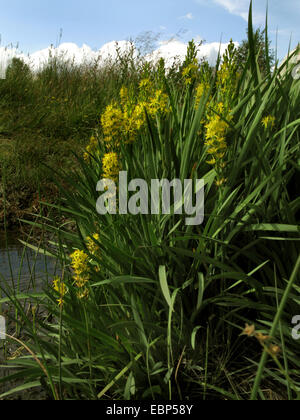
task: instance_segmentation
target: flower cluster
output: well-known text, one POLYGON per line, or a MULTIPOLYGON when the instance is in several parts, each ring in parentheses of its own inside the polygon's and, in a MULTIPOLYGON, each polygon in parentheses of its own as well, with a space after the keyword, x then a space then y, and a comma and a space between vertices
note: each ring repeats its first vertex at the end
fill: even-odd
POLYGON ((57 301, 60 307, 62 307, 64 303, 64 298, 68 291, 68 289, 66 285, 62 280, 61 278, 57 277, 53 280, 53 288, 59 295, 59 299, 57 299, 57 301))
POLYGON ((155 92, 149 99, 147 103, 144 104, 144 107, 150 116, 150 117, 155 118, 156 115, 166 115, 170 110, 168 103, 168 96, 160 89, 159 89, 155 91, 155 92))
POLYGON ((196 78, 198 73, 199 68, 199 64, 197 59, 195 57, 189 64, 185 66, 182 72, 182 75, 184 79, 185 84, 187 85, 191 85, 196 78))
POLYGON ((119 145, 120 140, 123 130, 125 121, 124 120, 124 115, 122 111, 118 106, 116 102, 112 102, 111 104, 107 106, 104 112, 101 117, 101 121, 104 137, 104 141, 109 145, 113 144, 119 145))
POLYGON ((241 335, 244 335, 248 337, 255 337, 266 351, 273 357, 277 357, 281 352, 281 348, 277 345, 272 343, 272 337, 266 335, 261 333, 257 332, 256 331, 255 325, 250 325, 246 324, 246 326, 244 330, 241 335))
POLYGON ((262 124, 266 130, 269 128, 274 128, 276 119, 272 116, 270 115, 268 116, 264 118, 263 117, 262 124))
MULTIPOLYGON (((211 158, 207 163, 216 167, 217 172, 222 172, 226 164, 224 159, 226 152, 228 146, 226 140, 226 135, 228 131, 229 127, 228 121, 232 119, 231 115, 224 111, 224 104, 221 102, 215 106, 215 108, 212 113, 208 115, 208 121, 205 127, 206 131, 205 138, 205 145, 208 147, 207 152, 211 158)), ((223 177, 219 177, 217 181, 217 186, 223 185, 225 181, 223 177)))
POLYGON ((74 271, 74 283, 79 290, 77 295, 79 299, 83 299, 84 297, 88 297, 89 292, 86 286, 89 281, 89 270, 88 263, 89 259, 88 255, 84 252, 80 250, 77 250, 70 256, 71 260, 71 265, 74 271))
POLYGON ((186 86, 189 86, 193 84, 196 80, 199 74, 199 63, 197 57, 199 48, 197 46, 194 40, 193 40, 188 43, 188 45, 187 52, 185 60, 183 64, 182 77, 183 75, 184 82, 186 86))
POLYGON ((235 96, 236 88, 239 78, 238 67, 236 58, 237 50, 232 40, 231 40, 227 49, 223 57, 223 62, 218 72, 217 77, 217 85, 219 92, 220 100, 222 100, 226 107, 231 107, 235 96))
POLYGON ((117 182, 119 177, 119 173, 121 169, 121 165, 120 163, 118 154, 114 152, 110 152, 110 153, 105 154, 102 160, 103 172, 103 178, 110 179, 114 181, 115 182, 117 182))
POLYGON ((153 89, 153 85, 152 82, 149 77, 144 77, 140 82, 139 84, 140 98, 144 97, 144 99, 145 99, 150 96, 153 89))
POLYGON ((146 124, 146 111, 151 119, 159 115, 162 116, 169 112, 168 97, 161 89, 155 89, 154 83, 147 77, 142 79, 139 85, 139 93, 136 101, 134 94, 127 87, 122 87, 120 91, 120 104, 117 104, 115 101, 108 105, 101 117, 101 121, 104 137, 104 142, 109 149, 115 149, 119 147, 121 141, 128 143, 134 142, 139 132, 146 124))
POLYGON ((100 237, 98 233, 96 233, 91 236, 93 237, 87 237, 86 239, 87 247, 91 255, 96 255, 99 251, 100 249, 98 244, 96 243, 100 241, 100 237))
POLYGON ((197 87, 196 89, 195 102, 195 108, 198 108, 199 105, 202 97, 207 94, 210 88, 210 87, 209 83, 205 82, 201 82, 197 87))
MULTIPOLYGON (((100 240, 100 235, 97 233, 96 233, 91 236, 93 237, 87 237, 86 240, 86 245, 90 254, 93 256, 97 257, 99 260, 101 257, 99 242, 100 240)), ((96 272, 100 272, 100 268, 98 264, 96 262, 94 266, 96 272)))
MULTIPOLYGON (((203 123, 205 131, 205 146, 207 146, 207 152, 210 157, 207 163, 215 167, 217 175, 216 186, 220 187, 224 185, 226 181, 224 174, 226 165, 226 154, 228 147, 226 138, 230 127, 229 123, 233 120, 232 112, 233 104, 238 79, 236 59, 236 51, 234 43, 231 41, 223 57, 223 63, 217 74, 216 92, 214 96, 209 98, 208 109, 206 113, 206 121, 203 123)), ((212 76, 209 68, 204 68, 201 77, 201 82, 196 89, 195 102, 197 108, 203 95, 207 94, 210 88, 210 83, 208 78, 212 76)))

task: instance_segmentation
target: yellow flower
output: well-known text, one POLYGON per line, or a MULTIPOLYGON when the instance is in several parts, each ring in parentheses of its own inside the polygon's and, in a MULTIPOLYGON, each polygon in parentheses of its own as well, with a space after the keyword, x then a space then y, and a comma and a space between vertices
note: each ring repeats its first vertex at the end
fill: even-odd
MULTIPOLYGON (((115 101, 108 105, 101 117, 101 122, 104 138, 107 148, 115 151, 120 145, 123 140, 126 143, 131 143, 135 141, 139 132, 146 124, 146 119, 145 108, 151 119, 159 115, 164 115, 171 110, 168 103, 168 96, 161 90, 154 90, 153 82, 148 78, 143 78, 139 84, 139 93, 137 101, 132 91, 123 86, 120 91, 120 104, 115 101)), ((107 174, 111 172, 111 163, 107 155, 107 174)), ((85 156, 87 159, 88 150, 85 156)), ((106 177, 112 179, 110 175, 106 177)))
POLYGON ((207 93, 210 87, 208 83, 205 83, 203 82, 199 84, 196 90, 195 101, 195 107, 198 108, 201 99, 203 95, 207 93))
POLYGON ((130 114, 128 110, 127 109, 124 113, 124 119, 125 123, 124 130, 126 137, 126 141, 127 143, 131 143, 135 141, 137 134, 142 128, 145 124, 146 120, 144 109, 146 105, 145 103, 138 103, 134 108, 132 112, 130 114))
POLYGON ((84 252, 80 250, 77 250, 70 256, 71 260, 71 265, 76 275, 80 275, 88 271, 88 255, 84 253, 84 252))
POLYGON ((281 352, 281 348, 279 346, 275 345, 270 345, 268 349, 268 353, 269 352, 271 356, 277 357, 281 352))
POLYGON ((67 292, 67 288, 65 284, 59 277, 55 278, 53 282, 53 286, 54 290, 58 292, 60 294, 64 296, 67 292))
MULTIPOLYGON (((207 122, 205 125, 206 132, 205 133, 205 146, 208 146, 207 152, 212 158, 206 162, 210 165, 216 165, 221 171, 226 167, 223 160, 226 154, 226 151, 228 147, 226 140, 226 136, 229 130, 229 123, 226 121, 231 121, 233 117, 232 117, 230 109, 226 108, 223 102, 219 102, 214 104, 212 109, 209 113, 207 117, 207 122)), ((226 181, 223 179, 217 181, 217 185, 220 186, 226 181)))
POLYGON ((101 117, 101 122, 104 135, 104 141, 108 143, 114 142, 116 145, 120 145, 120 137, 121 137, 124 125, 124 119, 122 110, 118 106, 116 102, 113 102, 109 105, 108 105, 101 117))
POLYGON ((87 254, 81 250, 77 250, 70 256, 71 260, 71 265, 74 271, 74 285, 79 289, 84 289, 89 281, 89 271, 88 262, 89 258, 87 254))
POLYGON ((154 95, 149 101, 146 105, 146 109, 149 115, 153 118, 158 114, 159 114, 163 115, 168 113, 170 109, 169 110, 168 101, 168 96, 161 90, 157 90, 154 95))
POLYGON ((213 158, 209 161, 207 161, 207 164, 211 165, 215 165, 216 164, 216 160, 217 159, 213 158))
POLYGON ((228 124, 217 115, 216 114, 213 116, 209 117, 209 121, 206 125, 205 127, 207 131, 206 132, 206 138, 207 140, 214 139, 220 142, 224 140, 226 132, 228 128, 228 124))
POLYGON ((117 181, 119 177, 119 173, 121 169, 121 166, 119 160, 118 154, 114 152, 109 153, 105 154, 102 160, 103 172, 103 177, 107 179, 110 179, 116 182, 117 181))
POLYGON ((221 68, 218 72, 218 83, 221 85, 226 85, 226 83, 230 78, 230 69, 228 65, 228 63, 224 63, 221 67, 221 68))
POLYGON ((270 340, 272 338, 269 336, 265 335, 261 333, 257 333, 255 336, 257 339, 261 344, 265 342, 266 341, 270 340))
POLYGON ((231 40, 229 45, 223 57, 223 62, 217 74, 217 82, 218 92, 221 96, 226 104, 230 105, 234 98, 239 77, 238 69, 236 52, 237 52, 236 48, 234 44, 231 40))
POLYGON ((143 78, 139 84, 139 89, 145 93, 149 93, 153 89, 153 85, 150 79, 148 78, 143 78))
POLYGON ((253 337, 255 334, 255 325, 251 325, 251 326, 247 324, 246 325, 246 326, 242 334, 240 335, 245 335, 249 337, 253 337))
POLYGON ((82 274, 74 277, 74 284, 79 288, 83 288, 89 281, 89 275, 87 274, 82 274))
POLYGON ((218 152, 218 148, 217 147, 213 147, 209 149, 208 149, 207 153, 212 155, 217 153, 218 152))
POLYGON ((87 246, 87 247, 89 251, 92 255, 96 255, 99 252, 100 248, 98 244, 95 242, 99 242, 100 238, 99 234, 97 233, 96 233, 91 237, 93 238, 89 237, 86 238, 87 246))
POLYGON ((224 104, 223 102, 219 102, 217 105, 217 110, 219 114, 222 114, 224 111, 224 104))
POLYGON ((83 289, 77 292, 77 295, 78 299, 82 300, 88 298, 89 296, 89 290, 86 288, 83 289))
POLYGON ((270 126, 270 128, 274 128, 276 119, 274 119, 276 118, 272 116, 268 116, 266 117, 262 120, 262 124, 267 130, 270 126))
POLYGON ((62 307, 64 304, 64 302, 63 298, 59 298, 58 300, 57 298, 57 302, 60 307, 62 307))
POLYGON ((121 104, 124 106, 126 106, 126 104, 128 101, 128 90, 127 88, 123 86, 120 91, 121 104))
POLYGON ((185 80, 185 84, 187 85, 191 84, 193 80, 197 77, 197 74, 199 67, 197 60, 198 59, 195 59, 183 69, 182 74, 182 75, 185 80))
POLYGON ((58 277, 56 277, 53 281, 53 289, 58 293, 60 297, 57 301, 59 305, 59 306, 63 306, 64 302, 64 296, 67 294, 68 290, 66 284, 58 277))
POLYGON ((226 183, 227 179, 223 178, 220 179, 216 181, 216 185, 217 187, 221 187, 222 185, 226 183))

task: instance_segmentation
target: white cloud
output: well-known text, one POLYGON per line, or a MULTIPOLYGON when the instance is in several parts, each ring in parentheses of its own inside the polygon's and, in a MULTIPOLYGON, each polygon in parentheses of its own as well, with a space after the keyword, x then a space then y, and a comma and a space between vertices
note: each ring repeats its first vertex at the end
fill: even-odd
POLYGON ((132 45, 129 41, 120 41, 117 43, 113 41, 102 46, 102 48, 97 51, 93 51, 89 46, 84 44, 81 48, 74 43, 64 43, 55 48, 56 47, 51 46, 28 55, 27 56, 21 53, 15 48, 8 48, 0 47, 0 72, 7 68, 13 57, 16 57, 21 59, 35 71, 44 67, 52 57, 62 58, 66 62, 73 62, 75 65, 92 63, 98 60, 100 64, 109 59, 115 60, 117 56, 116 44, 121 52, 128 52, 132 45))
POLYGON ((18 52, 16 48, 11 47, 11 48, 0 47, 0 79, 6 78, 5 77, 6 69, 13 57, 17 57, 22 58, 25 62, 27 58, 25 55, 24 55, 18 52))
MULTIPOLYGON (((230 13, 242 17, 248 23, 249 8, 250 4, 250 0, 196 0, 199 4, 204 5, 211 5, 214 3, 226 9, 230 13)), ((261 24, 265 22, 265 18, 266 2, 262 1, 263 0, 259 0, 253 4, 253 20, 255 24, 261 24), (258 5, 263 6, 264 12, 260 7, 258 11, 258 5)))
POLYGON ((185 15, 180 17, 180 19, 184 19, 193 20, 194 18, 193 14, 190 12, 185 15))
MULTIPOLYGON (((185 58, 187 51, 188 44, 174 39, 173 40, 160 42, 160 47, 147 57, 148 59, 152 59, 155 61, 159 60, 161 57, 165 59, 167 68, 173 65, 174 59, 176 59, 182 62, 185 58)), ((229 43, 220 44, 219 42, 215 42, 211 43, 204 44, 200 47, 197 58, 200 60, 206 58, 210 65, 215 65, 219 52, 223 55, 229 43)), ((238 43, 235 44, 238 45, 238 43)))
MULTIPOLYGON (((71 62, 77 65, 94 63, 98 61, 100 66, 108 59, 117 59, 116 44, 121 52, 127 52, 135 45, 127 41, 119 41, 117 44, 113 41, 102 46, 98 51, 93 51, 87 44, 80 47, 73 43, 64 43, 56 48, 52 46, 26 56, 18 51, 14 48, 8 48, 0 47, 0 77, 4 75, 7 67, 14 56, 22 59, 35 71, 44 67, 49 61, 50 57, 56 57, 61 58, 65 61, 71 62)), ((188 44, 175 39, 167 41, 160 41, 159 46, 156 50, 146 56, 146 59, 157 61, 161 57, 165 59, 167 68, 173 64, 175 59, 183 61, 186 55, 188 44)), ((198 55, 198 59, 206 58, 211 65, 215 64, 219 50, 223 54, 228 44, 221 44, 217 42, 201 45, 198 55)), ((137 51, 134 55, 137 56, 137 51)))
POLYGON ((214 0, 214 2, 220 5, 230 12, 232 14, 234 14, 240 16, 244 19, 247 20, 248 18, 248 14, 247 9, 249 6, 249 1, 247 0, 214 0))

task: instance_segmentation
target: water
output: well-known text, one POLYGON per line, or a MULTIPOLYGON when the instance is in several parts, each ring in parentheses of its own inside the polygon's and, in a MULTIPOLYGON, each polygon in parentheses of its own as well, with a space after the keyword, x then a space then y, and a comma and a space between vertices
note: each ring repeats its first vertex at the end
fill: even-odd
POLYGON ((53 259, 37 253, 29 248, 25 248, 19 241, 18 239, 20 235, 13 233, 9 233, 6 241, 5 235, 0 233, 0 285, 6 289, 12 287, 18 287, 20 291, 41 290, 50 281, 52 281, 54 276, 60 274, 55 260, 53 259))

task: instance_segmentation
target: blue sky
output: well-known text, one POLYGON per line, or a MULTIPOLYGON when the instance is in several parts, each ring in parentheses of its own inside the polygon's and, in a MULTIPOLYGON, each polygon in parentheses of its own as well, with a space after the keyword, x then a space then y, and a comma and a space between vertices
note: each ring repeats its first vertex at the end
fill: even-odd
MULTIPOLYGON (((115 40, 122 40, 136 37, 144 31, 151 31, 156 34, 160 33, 161 40, 166 40, 178 36, 181 41, 186 42, 192 38, 203 39, 207 42, 219 42, 221 38, 223 42, 228 42, 231 37, 235 41, 240 41, 245 38, 247 13, 250 0, 105 0, 0 0, 1 7, 0 22, 1 45, 5 46, 10 43, 19 45, 19 49, 25 53, 31 53, 57 43, 61 27, 63 31, 62 42, 72 42, 78 45, 87 44, 93 49, 98 49, 106 43, 115 40)), ((300 0, 269 0, 269 14, 270 34, 275 46, 276 32, 278 28, 278 49, 279 57, 283 58, 287 51, 290 37, 293 32, 293 47, 300 41, 300 0)), ((266 0, 254 0, 254 16, 256 25, 264 25, 266 0)))

